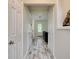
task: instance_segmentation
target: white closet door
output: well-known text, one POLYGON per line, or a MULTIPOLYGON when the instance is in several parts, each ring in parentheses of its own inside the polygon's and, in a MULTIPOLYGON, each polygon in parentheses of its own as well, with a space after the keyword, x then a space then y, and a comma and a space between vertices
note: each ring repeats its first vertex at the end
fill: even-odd
POLYGON ((9 14, 8 21, 8 39, 9 37, 8 42, 9 42, 8 45, 8 57, 9 55, 8 59, 22 59, 22 5, 20 0, 9 0, 9 4, 8 7, 9 5, 8 12, 8 16, 9 14))
POLYGON ((9 0, 9 4, 8 13, 8 43, 9 41, 8 45, 9 43, 8 48, 8 52, 9 56, 8 54, 8 59, 16 59, 16 46, 15 42, 16 38, 16 19, 15 18, 16 10, 15 6, 12 5, 16 3, 15 2, 11 0, 9 0))

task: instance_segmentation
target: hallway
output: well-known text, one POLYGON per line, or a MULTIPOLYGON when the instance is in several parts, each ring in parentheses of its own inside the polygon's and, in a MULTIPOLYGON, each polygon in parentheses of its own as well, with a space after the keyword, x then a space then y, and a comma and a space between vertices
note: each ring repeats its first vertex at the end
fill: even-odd
POLYGON ((9 29, 8 27, 9 31, 8 29, 9 33, 8 31, 9 35, 7 36, 9 37, 8 41, 9 43, 8 47, 9 53, 9 59, 47 59, 45 58, 50 59, 68 59, 70 58, 69 51, 70 47, 69 46, 70 42, 69 44, 70 38, 69 32, 70 34, 70 27, 68 26, 64 26, 63 28, 63 22, 68 10, 70 9, 69 4, 69 0, 9 0, 8 11, 9 15, 8 16, 9 20, 8 18, 9 29), (26 55, 31 54, 28 56, 26 55), (68 3, 68 5, 65 4, 68 3), (31 58, 29 57, 32 56, 31 58), (50 52, 51 50, 51 54, 50 52), (39 48, 40 47, 42 48, 39 48), (36 57, 33 57, 34 56, 36 57), (40 56, 42 57, 39 57, 40 56))
MULTIPOLYGON (((43 6, 37 5, 38 6, 29 5, 31 6, 27 5, 28 6, 24 5, 24 20, 23 24, 24 28, 23 26, 24 35, 23 33, 24 37, 23 41, 23 45, 24 49, 23 47, 24 51, 23 49, 23 55, 26 56, 28 52, 30 46, 31 49, 33 47, 31 46, 33 42, 34 39, 37 40, 39 39, 36 39, 36 37, 41 38, 40 40, 43 39, 42 41, 45 41, 43 42, 42 43, 46 42, 45 43, 47 44, 42 44, 47 46, 47 48, 43 47, 45 49, 41 50, 37 49, 36 51, 40 50, 38 51, 44 51, 42 50, 47 49, 51 51, 52 53, 52 57, 54 52, 52 49, 53 49, 53 45, 52 48, 50 44, 52 44, 53 40, 52 41, 53 38, 52 33, 53 35, 53 30, 55 30, 51 27, 54 27, 50 25, 53 25, 53 20, 52 15, 53 17, 53 10, 52 12, 53 6, 51 5, 46 6, 48 5, 44 6, 46 5, 43 6)), ((52 59, 50 58, 48 58, 47 56, 48 59, 52 59)), ((40 46, 39 44, 38 47, 40 46)), ((43 56, 42 58, 44 59, 43 56)), ((40 43, 41 45, 41 41, 40 43)), ((32 59, 31 57, 30 59, 32 59)), ((46 59, 46 57, 45 58, 46 59)))

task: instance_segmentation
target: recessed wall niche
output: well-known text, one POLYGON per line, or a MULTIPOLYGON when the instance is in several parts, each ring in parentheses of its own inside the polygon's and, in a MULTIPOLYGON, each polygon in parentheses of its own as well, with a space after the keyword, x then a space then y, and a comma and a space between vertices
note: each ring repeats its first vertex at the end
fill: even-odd
POLYGON ((68 10, 70 10, 70 0, 57 0, 56 3, 57 7, 56 11, 57 9, 57 29, 70 29, 70 26, 63 26, 63 23, 66 17, 68 10))

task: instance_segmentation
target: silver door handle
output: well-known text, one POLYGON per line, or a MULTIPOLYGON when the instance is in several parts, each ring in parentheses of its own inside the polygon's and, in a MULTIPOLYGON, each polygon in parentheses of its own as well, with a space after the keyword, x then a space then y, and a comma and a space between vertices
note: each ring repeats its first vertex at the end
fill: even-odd
POLYGON ((14 41, 11 40, 11 42, 10 40, 8 44, 11 45, 15 44, 14 41))

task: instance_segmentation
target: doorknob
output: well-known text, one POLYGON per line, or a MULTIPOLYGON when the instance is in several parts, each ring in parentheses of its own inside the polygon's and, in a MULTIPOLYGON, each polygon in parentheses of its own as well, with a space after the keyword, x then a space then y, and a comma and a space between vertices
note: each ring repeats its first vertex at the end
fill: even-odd
POLYGON ((10 40, 8 44, 11 45, 15 44, 14 41, 11 40, 11 42, 10 40))

